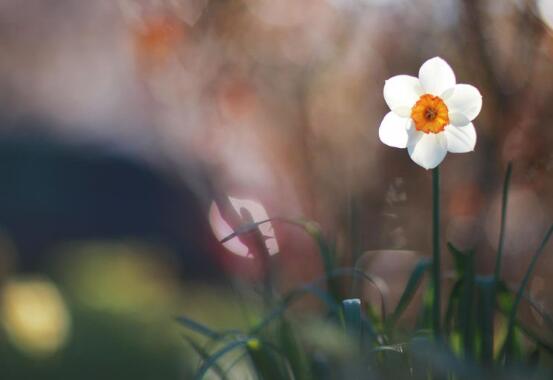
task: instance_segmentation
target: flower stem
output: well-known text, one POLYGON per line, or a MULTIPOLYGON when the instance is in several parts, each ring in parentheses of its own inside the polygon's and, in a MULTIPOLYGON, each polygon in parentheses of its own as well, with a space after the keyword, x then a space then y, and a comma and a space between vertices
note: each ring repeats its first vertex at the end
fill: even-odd
POLYGON ((433 316, 433 330, 435 339, 439 339, 441 335, 441 282, 440 273, 441 271, 440 258, 440 184, 439 167, 435 167, 432 172, 432 208, 433 212, 432 217, 433 234, 432 243, 433 250, 432 273, 433 295, 433 306, 432 310, 433 316))

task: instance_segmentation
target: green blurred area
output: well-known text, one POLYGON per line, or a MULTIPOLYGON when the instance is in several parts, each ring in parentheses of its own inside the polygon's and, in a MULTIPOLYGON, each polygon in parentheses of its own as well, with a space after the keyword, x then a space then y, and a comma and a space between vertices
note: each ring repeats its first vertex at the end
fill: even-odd
POLYGON ((190 377, 198 360, 182 337, 182 329, 175 321, 176 316, 186 313, 219 326, 229 325, 240 326, 240 317, 234 297, 227 290, 183 283, 179 278, 168 254, 137 242, 85 242, 65 245, 59 249, 47 274, 39 277, 8 275, 0 288, 1 300, 0 359, 1 379, 185 379, 190 377))

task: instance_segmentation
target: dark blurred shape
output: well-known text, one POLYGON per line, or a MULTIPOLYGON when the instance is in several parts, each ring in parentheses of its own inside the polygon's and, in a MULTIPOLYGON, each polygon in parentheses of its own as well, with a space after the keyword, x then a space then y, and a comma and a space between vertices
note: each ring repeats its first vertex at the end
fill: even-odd
POLYGON ((119 155, 87 148, 69 147, 43 137, 0 139, 0 227, 13 239, 20 254, 19 265, 22 270, 36 270, 47 261, 46 255, 57 245, 65 241, 78 240, 134 238, 160 244, 178 253, 181 269, 198 276, 216 272, 215 266, 207 251, 211 236, 197 197, 180 183, 174 182, 149 168, 144 164, 119 155))

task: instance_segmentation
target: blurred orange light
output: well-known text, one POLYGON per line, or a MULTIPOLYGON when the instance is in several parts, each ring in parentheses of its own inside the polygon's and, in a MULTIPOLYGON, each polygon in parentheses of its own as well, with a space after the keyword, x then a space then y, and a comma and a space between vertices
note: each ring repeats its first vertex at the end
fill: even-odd
POLYGON ((139 62, 147 67, 153 66, 166 63, 171 53, 177 49, 179 43, 183 41, 185 34, 184 24, 177 19, 166 16, 152 16, 142 21, 140 25, 134 28, 133 33, 134 43, 139 62))

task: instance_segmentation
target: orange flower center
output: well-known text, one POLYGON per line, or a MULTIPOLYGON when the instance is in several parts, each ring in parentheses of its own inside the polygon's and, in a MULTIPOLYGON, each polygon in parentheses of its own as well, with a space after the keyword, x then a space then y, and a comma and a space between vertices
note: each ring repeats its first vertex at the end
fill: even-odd
POLYGON ((438 133, 443 131, 445 127, 449 122, 448 109, 443 100, 439 97, 428 94, 423 94, 412 108, 411 113, 411 117, 417 130, 426 133, 438 133))

